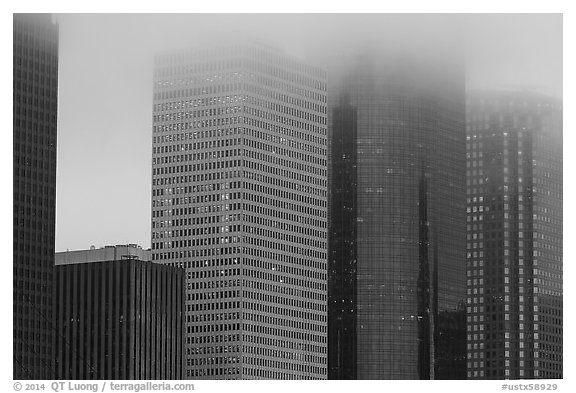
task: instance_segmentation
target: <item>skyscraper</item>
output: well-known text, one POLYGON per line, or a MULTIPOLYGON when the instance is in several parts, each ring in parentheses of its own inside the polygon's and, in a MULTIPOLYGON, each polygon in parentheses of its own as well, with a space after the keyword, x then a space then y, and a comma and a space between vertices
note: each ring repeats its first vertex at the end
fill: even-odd
POLYGON ((52 16, 43 14, 13 14, 13 157, 14 163, 13 182, 13 218, 14 222, 13 243, 13 379, 51 379, 53 374, 52 355, 52 328, 53 304, 52 287, 55 239, 56 150, 58 78, 58 26, 50 20, 52 16))
POLYGON ((255 43, 240 45, 225 45, 160 56, 156 62, 154 86, 152 209, 152 252, 154 261, 184 267, 186 271, 186 377, 208 379, 270 378, 285 379, 326 378, 326 317, 327 167, 326 83, 324 71, 287 56, 279 50, 255 43))
POLYGON ((467 306, 468 378, 479 379, 562 378, 562 130, 562 101, 536 93, 495 91, 487 92, 470 92, 467 102, 467 278, 468 297, 467 306))
POLYGON ((139 259, 151 255, 134 244, 56 253, 55 282, 55 379, 182 379, 183 363, 183 322, 184 272, 182 268, 163 265, 139 259))
POLYGON ((450 379, 465 378, 465 172, 464 84, 462 64, 449 58, 435 64, 433 60, 390 53, 383 55, 374 52, 358 56, 329 89, 335 93, 330 106, 331 119, 330 123, 329 296, 329 379, 450 379))

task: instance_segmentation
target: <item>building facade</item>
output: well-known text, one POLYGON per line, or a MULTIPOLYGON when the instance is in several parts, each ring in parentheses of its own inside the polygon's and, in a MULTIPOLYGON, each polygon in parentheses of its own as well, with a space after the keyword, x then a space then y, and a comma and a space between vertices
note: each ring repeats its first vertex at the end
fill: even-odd
POLYGON ((487 379, 562 378, 562 119, 562 102, 536 93, 518 92, 471 92, 467 100, 467 298, 468 379, 487 379))
POLYGON ((458 62, 446 64, 442 67, 389 55, 363 54, 339 76, 330 88, 334 98, 330 106, 330 131, 329 287, 329 379, 465 379, 465 170, 464 85, 463 69, 458 62))
POLYGON ((55 239, 56 149, 57 133, 58 63, 58 27, 47 14, 13 14, 13 210, 13 379, 51 379, 53 374, 53 350, 51 346, 53 306, 52 288, 55 239))
POLYGON ((186 329, 185 378, 214 379, 326 379, 327 334, 326 321, 327 168, 326 81, 325 73, 267 46, 247 42, 240 45, 225 45, 157 57, 154 84, 152 205, 152 253, 154 262, 184 267, 186 271, 186 329))
POLYGON ((183 355, 184 271, 180 268, 140 260, 134 255, 124 256, 117 260, 98 259, 106 255, 97 250, 85 250, 84 254, 92 254, 90 263, 85 261, 85 255, 75 254, 81 258, 76 263, 72 263, 70 252, 56 253, 56 261, 65 259, 66 263, 55 267, 55 379, 80 379, 84 380, 101 379, 124 380, 142 379, 153 380, 182 379, 183 355))

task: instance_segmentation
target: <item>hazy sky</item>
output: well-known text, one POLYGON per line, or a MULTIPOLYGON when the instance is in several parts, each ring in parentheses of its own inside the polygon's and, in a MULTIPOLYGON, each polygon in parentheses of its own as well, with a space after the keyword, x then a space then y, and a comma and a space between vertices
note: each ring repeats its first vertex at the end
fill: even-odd
POLYGON ((441 34, 453 34, 451 30, 440 31, 447 21, 455 22, 463 27, 462 38, 466 42, 468 87, 487 87, 528 86, 556 96, 562 96, 562 16, 558 14, 419 15, 347 14, 220 15, 120 14, 90 15, 65 14, 57 16, 60 26, 58 149, 56 250, 79 249, 110 244, 137 243, 146 248, 150 245, 150 201, 152 118, 152 58, 157 51, 191 47, 212 37, 234 37, 247 34, 284 48, 287 52, 303 57, 317 58, 329 48, 331 57, 366 42, 377 45, 380 40, 403 42, 441 34))

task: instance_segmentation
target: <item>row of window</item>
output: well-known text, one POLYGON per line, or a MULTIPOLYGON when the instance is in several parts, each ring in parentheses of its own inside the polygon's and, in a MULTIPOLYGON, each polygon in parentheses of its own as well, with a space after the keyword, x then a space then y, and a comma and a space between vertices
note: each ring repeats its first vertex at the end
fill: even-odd
MULTIPOLYGON (((187 259, 195 257, 208 257, 225 255, 240 254, 243 247, 232 246, 234 247, 216 247, 204 249, 195 249, 178 251, 160 252, 157 251, 152 253, 152 261, 161 260, 178 260, 187 259)), ((173 262, 178 265, 188 266, 191 262, 178 261, 180 262, 173 262)), ((161 247, 157 246, 157 250, 161 247)))
POLYGON ((205 80, 218 82, 234 77, 253 76, 253 73, 241 74, 227 70, 243 69, 248 70, 264 71, 276 78, 308 86, 311 82, 301 82, 313 80, 317 78, 326 79, 325 71, 313 66, 307 65, 277 52, 265 51, 245 47, 241 52, 238 48, 230 48, 217 54, 217 51, 200 51, 195 55, 182 56, 178 55, 164 56, 156 60, 157 66, 154 73, 155 79, 164 79, 172 77, 185 77, 189 79, 189 83, 197 83, 205 80), (202 79, 198 76, 194 79, 193 74, 208 74, 202 79), (213 58, 209 61, 197 61, 206 58, 213 58))
POLYGON ((223 321, 231 321, 240 319, 240 314, 239 310, 234 312, 228 312, 210 313, 194 314, 190 314, 186 315, 186 323, 196 322, 200 322, 223 321))
MULTIPOLYGON (((301 150, 306 150, 304 145, 300 146, 300 151, 295 151, 281 148, 268 144, 247 139, 243 141, 243 145, 250 147, 255 150, 243 150, 241 155, 246 157, 253 158, 283 167, 279 168, 279 172, 275 174, 285 178, 296 178, 292 173, 294 171, 289 171, 283 168, 290 168, 298 171, 322 176, 326 176, 327 172, 326 168, 327 160, 323 158, 313 156, 307 153, 302 153, 301 150), (290 159, 281 158, 280 156, 288 156, 290 159), (313 165, 305 164, 308 163, 313 165)), ((311 178, 311 182, 318 183, 316 179, 311 178)), ((311 150, 319 150, 315 147, 311 147, 311 150)))
MULTIPOLYGON (((325 79, 320 80, 311 78, 291 72, 283 70, 274 64, 266 64, 256 59, 247 59, 244 65, 247 69, 255 71, 254 73, 248 75, 254 75, 254 82, 261 86, 265 86, 269 90, 274 90, 297 95, 307 98, 311 98, 319 101, 326 102, 326 98, 327 84, 325 79)), ((294 97, 288 96, 286 103, 293 105, 294 97)))
MULTIPOLYGON (((284 275, 269 275, 265 273, 269 277, 260 277, 253 271, 247 270, 243 270, 245 278, 241 280, 245 288, 251 288, 251 290, 243 293, 244 297, 267 301, 269 297, 276 299, 286 298, 295 299, 299 298, 313 300, 326 301, 328 295, 317 288, 313 292, 301 289, 306 286, 303 284, 304 280, 297 278, 284 275)), ((313 283, 309 286, 320 287, 320 283, 313 283)))
POLYGON ((238 298, 240 291, 238 290, 230 290, 208 291, 204 291, 200 290, 199 291, 195 291, 186 294, 186 301, 217 301, 220 299, 238 298))
POLYGON ((212 346, 192 347, 186 348, 186 356, 195 355, 215 354, 226 353, 233 353, 240 352, 240 345, 236 344, 234 345, 220 345, 212 346))
MULTIPOLYGON (((235 333, 233 334, 224 334, 202 335, 193 335, 186 337, 186 343, 190 348, 192 344, 214 344, 223 343, 240 342, 240 333, 235 333)), ((232 307, 229 303, 227 306, 229 307, 213 308, 214 309, 223 309, 238 308, 237 303, 239 302, 235 302, 235 307, 232 307)))

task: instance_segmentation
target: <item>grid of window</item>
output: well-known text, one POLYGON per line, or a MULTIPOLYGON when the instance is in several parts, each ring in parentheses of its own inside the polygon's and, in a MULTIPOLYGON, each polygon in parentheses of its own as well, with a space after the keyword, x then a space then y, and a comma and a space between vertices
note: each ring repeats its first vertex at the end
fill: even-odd
POLYGON ((363 58, 344 77, 332 104, 330 173, 329 327, 329 363, 330 379, 453 379, 465 377, 465 329, 464 312, 465 292, 464 247, 465 177, 464 81, 458 64, 451 64, 446 74, 421 65, 417 59, 408 59, 403 63, 375 55, 363 58))
POLYGON ((469 96, 467 111, 467 347, 468 377, 484 379, 562 378, 562 204, 561 107, 554 100, 534 94, 474 92, 469 96))
POLYGON ((13 158, 14 162, 13 171, 13 270, 13 351, 14 355, 13 372, 14 379, 53 379, 52 342, 52 271, 54 263, 55 227, 57 92, 58 81, 58 26, 51 22, 51 15, 35 14, 14 14, 13 27, 13 158))
POLYGON ((154 96, 152 205, 152 252, 154 261, 182 266, 186 269, 186 330, 185 377, 206 379, 271 378, 281 379, 326 378, 326 204, 326 85, 324 72, 293 60, 274 49, 255 44, 245 44, 158 57, 156 66, 154 96))

